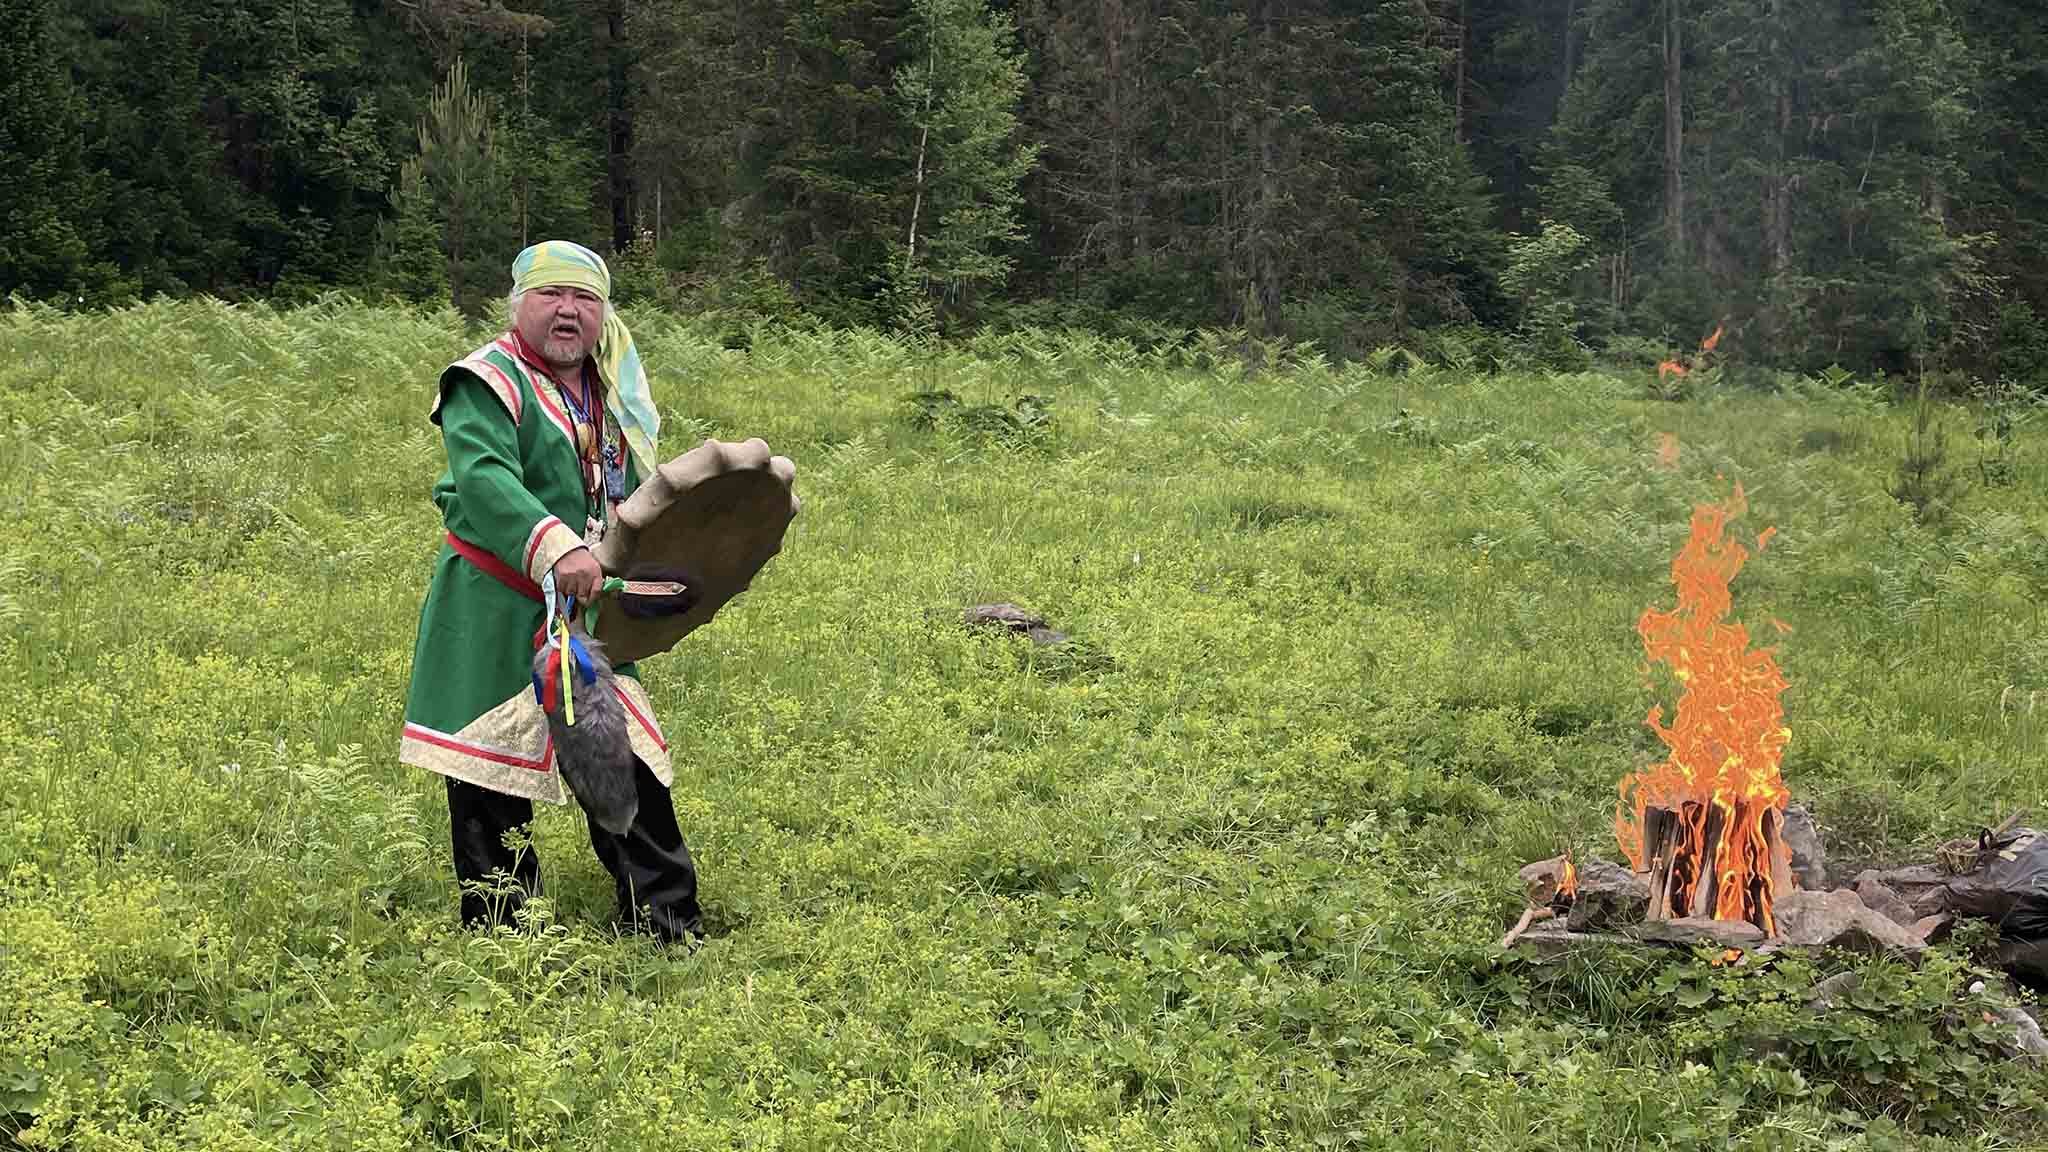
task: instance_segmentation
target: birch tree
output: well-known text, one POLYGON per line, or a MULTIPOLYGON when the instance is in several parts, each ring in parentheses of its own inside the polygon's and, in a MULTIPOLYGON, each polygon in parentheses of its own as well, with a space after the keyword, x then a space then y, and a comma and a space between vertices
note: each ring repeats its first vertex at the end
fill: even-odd
POLYGON ((896 74, 895 99, 908 135, 910 164, 899 285, 915 291, 955 297, 975 286, 1002 284, 1012 265, 1012 247, 1022 236, 1017 213, 1022 178, 1035 161, 1037 148, 1018 140, 1016 108, 1025 88, 1024 66, 1013 45, 1014 32, 1007 20, 990 12, 982 0, 915 0, 910 32, 914 48, 896 74))

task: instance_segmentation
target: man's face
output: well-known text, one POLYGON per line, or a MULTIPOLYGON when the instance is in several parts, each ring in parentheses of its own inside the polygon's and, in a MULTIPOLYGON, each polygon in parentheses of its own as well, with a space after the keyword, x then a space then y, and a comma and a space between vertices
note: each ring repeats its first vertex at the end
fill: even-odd
POLYGON ((602 328, 604 303, 600 297, 585 289, 562 286, 547 286, 528 291, 520 300, 515 322, 518 331, 530 346, 538 350, 549 365, 559 370, 573 370, 595 346, 602 328))

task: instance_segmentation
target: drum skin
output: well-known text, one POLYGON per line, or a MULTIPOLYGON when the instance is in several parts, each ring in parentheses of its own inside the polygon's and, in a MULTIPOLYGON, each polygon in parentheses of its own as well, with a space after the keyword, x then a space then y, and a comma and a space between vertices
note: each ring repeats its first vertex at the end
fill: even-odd
POLYGON ((633 616, 609 603, 600 608, 595 634, 615 666, 664 652, 713 618, 726 603, 747 589, 756 575, 778 552, 801 503, 794 493, 795 464, 787 457, 772 455, 764 439, 754 438, 741 442, 709 440, 661 465, 617 510, 617 518, 594 553, 607 575, 646 581, 676 580, 688 585, 695 600, 685 613, 665 616, 633 616))

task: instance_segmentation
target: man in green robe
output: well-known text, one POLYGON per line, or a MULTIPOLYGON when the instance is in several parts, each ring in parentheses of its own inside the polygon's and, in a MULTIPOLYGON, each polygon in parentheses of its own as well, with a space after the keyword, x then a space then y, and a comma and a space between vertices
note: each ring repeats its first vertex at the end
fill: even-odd
MULTIPOLYGON (((445 776, 463 922, 501 923, 540 886, 538 858, 530 845, 516 851, 505 843, 507 832, 530 827, 533 800, 567 802, 547 720, 535 695, 531 663, 545 615, 541 586, 550 575, 557 593, 587 604, 605 578, 591 550, 616 518, 616 508, 653 469, 658 420, 632 336, 609 306, 609 269, 594 252, 567 242, 545 240, 514 260, 509 330, 442 371, 431 418, 442 430, 448 465, 432 491, 446 528, 420 618, 399 759, 445 776), (478 888, 510 879, 509 897, 495 898, 478 888)), ((615 882, 626 925, 670 941, 700 930, 696 875, 667 791, 673 777, 666 742, 633 664, 614 668, 634 754, 639 811, 628 832, 615 836, 589 821, 591 845, 615 882)))

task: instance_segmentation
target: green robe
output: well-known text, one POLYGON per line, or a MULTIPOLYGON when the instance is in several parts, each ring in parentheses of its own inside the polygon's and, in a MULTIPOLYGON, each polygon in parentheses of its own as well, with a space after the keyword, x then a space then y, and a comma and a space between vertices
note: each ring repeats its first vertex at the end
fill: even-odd
MULTIPOLYGON (((400 761, 501 792, 559 804, 566 801, 546 720, 532 690, 531 671, 536 636, 544 621, 543 606, 463 556, 444 537, 420 616, 400 750, 400 761)), ((552 378, 521 361, 509 333, 444 370, 431 417, 442 429, 449 465, 432 490, 448 532, 496 558, 503 575, 538 583, 562 556, 583 544, 589 510, 568 405, 552 378)), ((666 743, 633 664, 614 668, 635 753, 666 787, 672 779, 666 743)), ((606 414, 607 435, 622 446, 627 494, 640 483, 637 465, 619 437, 616 417, 606 414)), ((616 505, 607 504, 605 518, 615 522, 616 505)))

